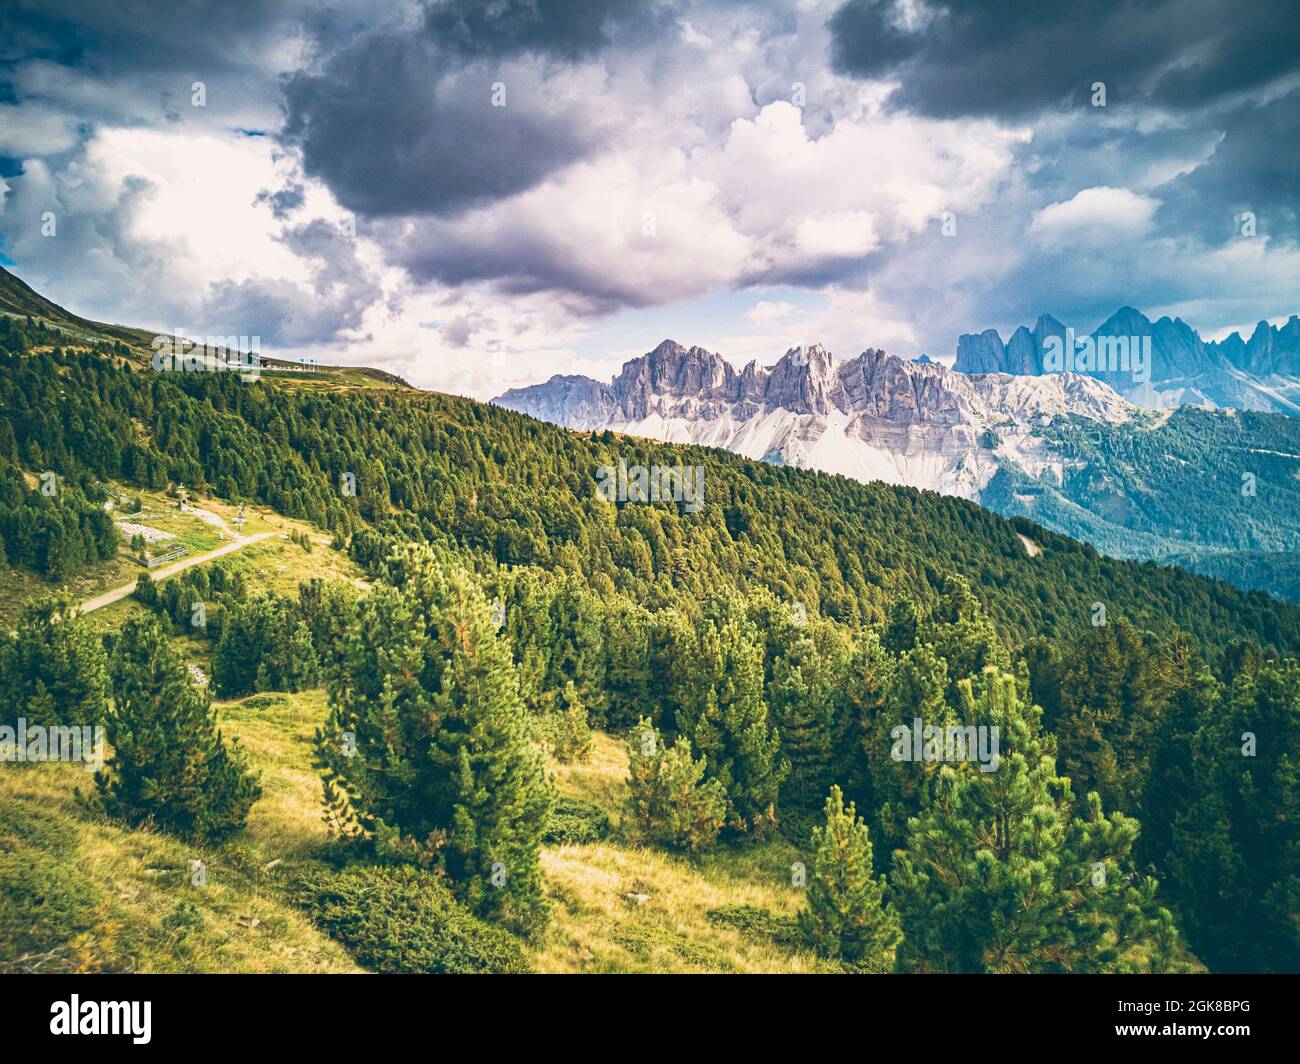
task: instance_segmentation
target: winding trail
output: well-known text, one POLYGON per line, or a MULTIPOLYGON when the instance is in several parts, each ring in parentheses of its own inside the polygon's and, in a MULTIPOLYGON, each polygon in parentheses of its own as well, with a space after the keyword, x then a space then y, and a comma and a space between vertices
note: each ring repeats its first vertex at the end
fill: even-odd
MULTIPOLYGON (((162 567, 149 575, 157 582, 198 564, 203 564, 257 542, 282 534, 274 531, 267 531, 244 537, 238 537, 233 541, 205 554, 185 558, 173 564, 162 567)), ((86 600, 79 607, 83 615, 128 597, 136 589, 136 582, 132 582, 86 600)))

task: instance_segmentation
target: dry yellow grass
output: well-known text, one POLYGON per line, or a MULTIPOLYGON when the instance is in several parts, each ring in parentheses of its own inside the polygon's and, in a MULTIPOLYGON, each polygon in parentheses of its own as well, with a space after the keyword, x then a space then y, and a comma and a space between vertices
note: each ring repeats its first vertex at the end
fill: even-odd
POLYGON ((628 753, 624 742, 601 732, 593 732, 593 752, 587 762, 564 764, 549 758, 548 769, 554 778, 557 791, 561 794, 585 799, 599 806, 610 814, 611 821, 618 823, 621 819, 622 805, 626 798, 626 783, 629 771, 628 753))
MULTIPOLYGON (((552 906, 551 924, 534 948, 534 963, 541 972, 698 972, 797 973, 824 970, 826 965, 810 953, 786 949, 773 942, 710 922, 707 912, 724 906, 750 905, 780 916, 792 916, 801 903, 802 894, 790 885, 789 867, 798 854, 781 838, 738 848, 723 847, 694 859, 632 844, 608 843, 544 848, 541 865, 552 906)), ((624 742, 596 732, 592 757, 586 764, 550 764, 558 792, 598 804, 616 823, 626 797, 628 758, 624 742)))
MULTIPOLYGON (((303 742, 323 713, 323 695, 316 691, 302 696, 277 696, 265 719, 256 719, 257 708, 227 706, 225 733, 242 737, 261 776, 265 796, 255 805, 248 828, 227 847, 196 847, 163 834, 123 827, 86 810, 76 800, 74 790, 93 791, 92 777, 79 765, 0 766, 0 824, 24 819, 39 829, 29 834, 0 832, 0 859, 56 869, 57 883, 94 901, 75 910, 80 927, 69 927, 56 960, 82 969, 123 968, 152 972, 338 972, 358 970, 344 949, 316 929, 304 914, 282 901, 274 884, 274 860, 306 852, 325 839, 319 819, 319 784, 301 758, 303 742), (206 885, 191 885, 189 861, 198 859, 206 865, 206 885)), ((35 921, 39 914, 26 910, 7 918, 35 921)), ((0 942, 8 941, 14 929, 0 926, 0 942)), ((18 958, 3 955, 0 964, 11 964, 18 958)))
POLYGON ((224 733, 238 740, 262 775, 263 798, 251 810, 247 832, 256 839, 267 860, 286 859, 312 852, 328 841, 322 816, 322 779, 312 763, 314 732, 324 722, 327 711, 325 692, 320 689, 296 694, 256 694, 240 701, 221 704, 224 733))
POLYGON ((541 864, 553 906, 551 923, 534 952, 534 963, 541 972, 658 973, 712 972, 799 973, 823 970, 825 964, 809 953, 784 949, 776 944, 709 921, 708 911, 722 906, 745 904, 788 915, 798 904, 793 890, 775 877, 764 883, 725 876, 707 876, 689 860, 646 848, 604 844, 545 848, 541 864))

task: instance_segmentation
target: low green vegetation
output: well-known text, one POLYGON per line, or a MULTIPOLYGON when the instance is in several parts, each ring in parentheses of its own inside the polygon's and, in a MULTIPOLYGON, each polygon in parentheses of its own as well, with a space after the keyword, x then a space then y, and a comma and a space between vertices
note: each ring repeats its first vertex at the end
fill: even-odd
POLYGON ((291 897, 332 937, 344 944, 355 958, 369 970, 382 973, 499 974, 529 972, 529 960, 519 939, 495 925, 476 918, 457 902, 445 884, 430 873, 415 868, 357 867, 343 870, 308 873, 291 889, 291 897))

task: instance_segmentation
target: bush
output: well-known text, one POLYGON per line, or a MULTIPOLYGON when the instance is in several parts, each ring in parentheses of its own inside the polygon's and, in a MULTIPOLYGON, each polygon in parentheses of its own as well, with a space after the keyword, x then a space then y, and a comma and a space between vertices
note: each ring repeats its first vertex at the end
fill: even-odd
POLYGON ((355 866, 339 872, 312 873, 303 877, 291 892, 295 903, 309 910, 315 923, 346 947, 359 964, 381 973, 432 973, 465 974, 522 973, 531 970, 520 940, 505 930, 477 918, 455 900, 450 891, 435 874, 409 867, 377 867, 355 866))
POLYGON ((318 762, 323 769, 327 821, 342 834, 369 838, 446 873, 459 900, 479 916, 492 916, 523 932, 543 926, 547 909, 538 856, 554 797, 541 752, 533 743, 508 642, 500 638, 480 581, 471 571, 445 561, 436 551, 410 546, 393 552, 384 563, 388 577, 363 598, 349 626, 344 658, 329 680, 330 716, 317 735, 318 762))
POLYGON ((13 634, 0 624, 0 724, 15 726, 18 718, 26 718, 28 725, 94 726, 103 723, 107 707, 107 664, 101 643, 86 622, 66 600, 48 596, 25 602, 13 634))
POLYGON ((319 679, 319 665, 307 626, 297 614, 294 603, 274 595, 264 595, 238 603, 222 620, 220 637, 213 658, 213 683, 222 698, 236 698, 258 691, 300 691, 316 685, 319 679))
POLYGON ((148 824, 183 838, 222 839, 242 829, 251 806, 262 794, 255 774, 248 772, 246 759, 237 742, 224 742, 207 691, 194 685, 182 658, 152 615, 128 619, 116 643, 111 672, 114 705, 105 729, 114 755, 94 776, 101 806, 106 813, 133 826, 148 824))
POLYGON ((715 926, 728 927, 760 940, 766 939, 784 947, 797 948, 804 946, 802 931, 796 917, 778 915, 758 906, 739 904, 732 904, 708 910, 705 917, 715 926))
POLYGON ((893 969, 896 949, 901 938, 897 914, 885 900, 885 882, 873 876, 872 848, 868 829, 851 801, 845 810, 841 788, 833 786, 825 804, 825 826, 813 829, 810 844, 812 856, 808 880, 808 906, 800 911, 798 921, 809 945, 827 957, 842 959, 861 971, 884 972, 893 969))
POLYGON ((608 815, 593 803, 577 798, 561 796, 557 800, 546 831, 543 837, 543 842, 556 845, 578 845, 601 841, 608 837, 610 832, 610 823, 608 815))

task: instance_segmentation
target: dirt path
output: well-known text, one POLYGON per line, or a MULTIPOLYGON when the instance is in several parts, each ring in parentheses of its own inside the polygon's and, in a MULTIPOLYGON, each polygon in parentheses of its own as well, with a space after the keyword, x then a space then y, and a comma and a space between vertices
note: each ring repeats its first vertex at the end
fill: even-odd
MULTIPOLYGON (((150 573, 153 580, 159 581, 194 566, 208 562, 252 544, 280 534, 273 531, 267 531, 245 537, 241 537, 214 550, 204 554, 186 558, 150 573)), ((80 606, 80 611, 84 614, 121 600, 127 597, 135 590, 136 582, 132 582, 84 601, 80 606)))
POLYGON ((180 511, 196 517, 202 521, 219 528, 228 536, 234 539, 240 538, 228 525, 222 517, 214 512, 203 508, 187 504, 184 510, 180 511))

